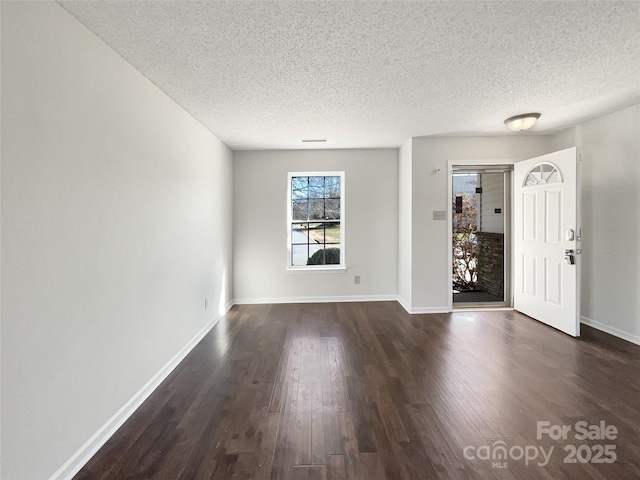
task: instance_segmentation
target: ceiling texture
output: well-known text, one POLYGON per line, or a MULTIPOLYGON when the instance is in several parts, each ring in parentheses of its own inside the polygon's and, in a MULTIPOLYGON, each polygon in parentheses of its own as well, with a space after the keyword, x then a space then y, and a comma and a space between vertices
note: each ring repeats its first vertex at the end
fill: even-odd
POLYGON ((529 134, 547 134, 640 101, 640 1, 588 1, 387 1, 89 1, 58 1, 63 7, 211 131, 233 149, 397 147, 411 137, 442 135, 513 135, 502 122, 509 116, 534 111, 543 115, 529 134), (302 144, 301 139, 327 139, 326 144, 302 144))

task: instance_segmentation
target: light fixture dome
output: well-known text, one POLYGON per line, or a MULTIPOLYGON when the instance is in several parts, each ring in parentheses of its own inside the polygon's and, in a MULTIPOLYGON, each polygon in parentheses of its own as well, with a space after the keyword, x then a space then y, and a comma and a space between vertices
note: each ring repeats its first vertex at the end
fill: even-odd
POLYGON ((521 131, 526 130, 532 127, 541 115, 540 113, 527 113, 525 114, 517 115, 509 118, 504 121, 505 125, 513 131, 521 131))

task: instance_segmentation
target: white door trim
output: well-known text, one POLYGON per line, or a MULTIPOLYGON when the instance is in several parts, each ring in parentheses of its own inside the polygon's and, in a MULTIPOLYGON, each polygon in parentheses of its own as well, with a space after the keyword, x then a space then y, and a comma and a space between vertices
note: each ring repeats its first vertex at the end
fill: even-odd
MULTIPOLYGON (((452 266, 453 261, 452 246, 452 183, 453 167, 478 167, 492 165, 496 165, 513 166, 518 160, 509 159, 495 160, 482 160, 478 159, 456 160, 449 159, 447 162, 447 173, 446 177, 447 185, 447 253, 448 263, 447 283, 449 293, 447 301, 448 312, 453 312, 452 285, 453 281, 452 266)), ((511 175, 511 184, 509 190, 509 203, 511 204, 513 200, 513 175, 511 175)), ((513 226, 513 209, 509 208, 508 216, 509 223, 513 226)), ((508 262, 510 274, 509 277, 513 279, 513 262, 508 262)), ((509 251, 513 252, 513 241, 510 234, 509 247, 509 251)), ((512 306, 513 302, 512 294, 510 294, 509 305, 512 306)), ((512 292, 512 288, 508 289, 512 292)))

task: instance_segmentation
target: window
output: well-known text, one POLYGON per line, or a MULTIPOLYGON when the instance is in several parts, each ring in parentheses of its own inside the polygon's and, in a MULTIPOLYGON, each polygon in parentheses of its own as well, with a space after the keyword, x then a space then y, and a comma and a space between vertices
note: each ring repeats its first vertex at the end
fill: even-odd
POLYGON ((288 196, 288 268, 309 270, 314 269, 344 269, 344 172, 307 172, 303 173, 289 173, 288 196))
POLYGON ((557 183, 562 183, 562 179, 560 173, 556 167, 552 164, 543 162, 537 165, 529 171, 524 180, 523 187, 557 183))

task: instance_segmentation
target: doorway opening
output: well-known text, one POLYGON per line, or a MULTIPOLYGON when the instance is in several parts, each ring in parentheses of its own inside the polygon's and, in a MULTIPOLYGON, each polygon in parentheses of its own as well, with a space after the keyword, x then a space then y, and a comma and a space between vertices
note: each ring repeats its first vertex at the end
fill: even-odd
POLYGON ((511 165, 499 165, 497 166, 475 166, 453 167, 451 179, 452 205, 451 225, 452 255, 452 308, 485 307, 503 307, 511 305, 510 270, 510 231, 511 165))

